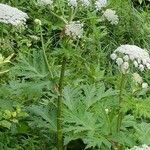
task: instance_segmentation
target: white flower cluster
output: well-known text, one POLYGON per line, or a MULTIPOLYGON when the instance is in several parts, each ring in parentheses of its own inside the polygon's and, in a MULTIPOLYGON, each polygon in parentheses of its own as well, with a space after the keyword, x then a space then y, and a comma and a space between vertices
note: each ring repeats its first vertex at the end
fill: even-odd
POLYGON ((68 0, 68 5, 72 7, 77 7, 77 0, 68 0))
POLYGON ((116 60, 116 62, 118 65, 119 67, 120 65, 123 70, 123 72, 127 71, 127 70, 129 67, 129 62, 130 62, 137 68, 141 71, 144 71, 145 68, 150 69, 150 58, 149 54, 146 50, 134 45, 122 45, 116 49, 112 55, 111 53, 111 59, 116 60))
POLYGON ((28 17, 29 16, 25 13, 21 11, 14 7, 12 7, 6 4, 1 4, 0 2, 0 22, 8 24, 11 24, 15 26, 21 25, 25 24, 26 20, 28 17))
POLYGON ((73 21, 69 23, 65 26, 65 33, 66 35, 71 37, 75 39, 78 38, 80 38, 82 36, 83 32, 83 25, 84 24, 80 23, 80 21, 73 21))
POLYGON ((90 0, 81 0, 83 6, 89 6, 90 4, 90 0))
POLYGON ((107 0, 97 0, 95 3, 96 9, 99 10, 101 10, 104 6, 105 8, 107 4, 107 0))
POLYGON ((118 15, 116 15, 116 11, 110 9, 106 9, 106 11, 104 11, 103 16, 113 25, 114 25, 118 24, 119 20, 118 15))
POLYGON ((145 82, 143 82, 143 78, 137 73, 133 73, 133 79, 135 83, 142 85, 143 90, 144 89, 147 89, 148 88, 148 84, 145 82))
POLYGON ((150 147, 147 145, 145 144, 141 146, 134 146, 134 147, 130 149, 125 149, 128 150, 150 150, 150 147))
POLYGON ((53 1, 51 0, 37 0, 37 4, 41 6, 52 5, 53 1))

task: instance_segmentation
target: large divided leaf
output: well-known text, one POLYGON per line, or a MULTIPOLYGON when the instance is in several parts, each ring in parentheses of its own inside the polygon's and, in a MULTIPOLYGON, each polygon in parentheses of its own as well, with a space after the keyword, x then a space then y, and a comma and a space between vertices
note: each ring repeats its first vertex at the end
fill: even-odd
MULTIPOLYGON (((109 148, 110 150, 111 145, 109 141, 106 139, 105 134, 107 135, 109 131, 103 130, 104 125, 105 123, 105 127, 108 127, 107 124, 108 119, 102 113, 98 115, 97 114, 95 109, 94 111, 92 106, 93 106, 97 104, 104 98, 106 99, 112 96, 116 95, 116 92, 110 89, 106 91, 104 84, 92 85, 87 85, 89 84, 80 87, 74 88, 70 86, 66 86, 64 89, 64 103, 66 107, 65 106, 64 113, 64 131, 66 135, 65 141, 70 141, 78 138, 82 139, 87 146, 86 148, 97 148, 95 147, 101 148, 102 146, 106 146, 108 150, 109 148)), ((100 112, 102 112, 103 108, 101 108, 100 112)))
POLYGON ((43 120, 43 127, 45 127, 44 124, 47 123, 48 123, 50 130, 56 132, 57 128, 56 130, 56 116, 54 111, 50 111, 48 108, 41 106, 34 105, 28 108, 28 109, 32 115, 37 116, 36 120, 37 119, 36 123, 37 121, 37 127, 38 125, 38 117, 42 118, 43 120))
POLYGON ((43 54, 43 53, 39 51, 40 52, 38 52, 34 50, 32 54, 30 53, 26 55, 24 54, 20 54, 18 62, 15 66, 15 67, 12 68, 12 73, 17 76, 22 77, 26 79, 37 79, 46 77, 48 75, 48 71, 47 66, 44 59, 43 54))

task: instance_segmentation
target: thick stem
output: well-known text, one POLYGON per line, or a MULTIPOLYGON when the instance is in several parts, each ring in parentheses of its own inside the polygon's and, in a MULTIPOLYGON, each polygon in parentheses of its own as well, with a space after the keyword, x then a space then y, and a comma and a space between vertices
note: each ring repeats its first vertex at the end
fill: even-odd
POLYGON ((66 60, 65 56, 62 61, 61 71, 60 75, 59 86, 59 94, 57 104, 57 149, 59 150, 63 150, 63 139, 62 124, 62 113, 63 97, 63 91, 62 93, 63 89, 63 85, 65 73, 66 60))

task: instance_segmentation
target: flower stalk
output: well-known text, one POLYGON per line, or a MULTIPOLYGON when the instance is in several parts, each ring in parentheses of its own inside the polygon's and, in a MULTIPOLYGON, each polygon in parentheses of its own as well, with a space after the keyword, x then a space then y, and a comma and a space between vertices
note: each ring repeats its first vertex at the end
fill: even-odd
POLYGON ((52 74, 50 66, 48 60, 46 53, 44 42, 42 30, 42 27, 40 25, 40 31, 41 41, 43 53, 44 58, 49 72, 52 78, 53 78, 53 74, 52 74))
MULTIPOLYGON (((122 122, 123 117, 123 113, 121 109, 121 104, 123 101, 123 96, 122 98, 123 94, 123 90, 125 85, 125 74, 121 73, 121 76, 119 88, 119 108, 118 112, 117 125, 117 132, 120 132, 120 130, 122 122)), ((122 149, 120 144, 118 142, 117 146, 117 150, 121 150, 122 149)))
POLYGON ((66 59, 64 56, 62 62, 61 66, 61 70, 60 75, 59 84, 58 91, 59 89, 59 94, 57 102, 57 148, 58 150, 62 150, 64 149, 63 146, 63 138, 62 123, 62 113, 63 97, 63 86, 65 74, 66 60, 66 59))
POLYGON ((125 77, 125 75, 123 74, 121 74, 121 77, 119 89, 119 112, 117 122, 117 132, 121 131, 120 130, 122 120, 123 116, 123 114, 120 109, 121 109, 121 104, 123 100, 122 98, 124 85, 125 77))

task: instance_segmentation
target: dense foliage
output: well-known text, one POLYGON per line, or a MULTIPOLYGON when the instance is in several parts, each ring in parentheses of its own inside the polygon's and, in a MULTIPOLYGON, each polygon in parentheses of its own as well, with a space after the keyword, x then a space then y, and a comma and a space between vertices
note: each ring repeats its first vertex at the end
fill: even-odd
MULTIPOLYGON (((8 4, 21 10, 27 13, 29 17, 25 26, 13 26, 9 24, 0 23, 0 150, 53 150, 57 149, 58 128, 63 134, 63 141, 64 149, 69 150, 80 150, 84 149, 93 150, 123 150, 134 147, 136 145, 150 145, 150 87, 142 88, 141 85, 135 82, 132 77, 134 72, 139 72, 137 68, 132 67, 128 73, 124 74, 120 71, 118 67, 110 57, 114 50, 121 45, 126 44, 136 45, 145 49, 150 50, 150 7, 149 0, 109 0, 107 6, 100 11, 91 6, 86 7, 79 3, 78 8, 71 8, 66 0, 55 0, 52 5, 43 6, 39 6, 35 0, 2 0, 1 3, 8 4), (76 37, 70 37, 65 27, 68 22, 73 20, 83 22, 83 32, 81 36, 75 33, 76 37), (112 22, 103 17, 103 12, 107 9, 115 10, 118 17, 117 23, 112 22), (58 121, 62 126, 58 127, 58 121)), ((150 70, 146 69, 140 73, 145 83, 150 83, 150 70)), ((91 2, 95 5, 95 1, 91 2)))

